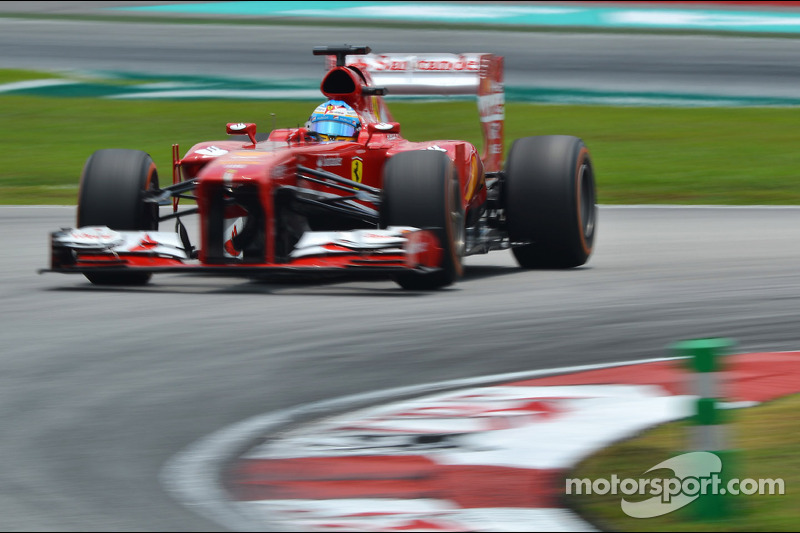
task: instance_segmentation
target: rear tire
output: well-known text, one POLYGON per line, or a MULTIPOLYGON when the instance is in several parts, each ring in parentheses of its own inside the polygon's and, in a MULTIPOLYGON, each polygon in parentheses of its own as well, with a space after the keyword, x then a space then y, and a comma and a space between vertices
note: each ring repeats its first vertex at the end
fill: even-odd
MULTIPOLYGON (((158 205, 154 203, 146 203, 142 201, 143 191, 158 189, 158 175, 155 164, 147 153, 135 150, 117 149, 103 149, 93 153, 86 162, 81 178, 77 215, 77 227, 92 226, 106 226, 115 230, 158 230, 158 205)), ((135 272, 96 272, 84 274, 92 283, 103 285, 144 285, 151 279, 151 273, 135 272)))
POLYGON ((380 227, 399 226, 409 226, 431 230, 436 236, 443 250, 443 260, 442 269, 436 272, 423 274, 413 272, 398 274, 394 279, 403 289, 416 290, 435 290, 454 283, 463 273, 462 261, 465 239, 464 210, 460 185, 454 164, 445 153, 433 150, 398 153, 388 160, 384 169, 380 218, 380 227))
POLYGON ((504 192, 508 233, 512 242, 529 242, 511 250, 522 268, 569 268, 584 265, 592 254, 597 224, 596 189, 593 167, 589 153, 581 139, 571 136, 553 135, 521 138, 513 142, 506 164, 504 192))

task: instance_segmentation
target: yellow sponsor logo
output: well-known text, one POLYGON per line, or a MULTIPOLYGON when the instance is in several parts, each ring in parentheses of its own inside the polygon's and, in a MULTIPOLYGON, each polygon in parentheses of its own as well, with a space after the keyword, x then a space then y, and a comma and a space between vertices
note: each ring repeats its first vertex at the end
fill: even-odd
POLYGON ((474 194, 480 178, 478 175, 478 163, 477 158, 473 155, 471 159, 469 181, 468 189, 465 198, 467 202, 471 201, 474 194))
POLYGON ((351 180, 356 182, 361 183, 363 179, 363 159, 356 157, 354 157, 351 162, 351 180))

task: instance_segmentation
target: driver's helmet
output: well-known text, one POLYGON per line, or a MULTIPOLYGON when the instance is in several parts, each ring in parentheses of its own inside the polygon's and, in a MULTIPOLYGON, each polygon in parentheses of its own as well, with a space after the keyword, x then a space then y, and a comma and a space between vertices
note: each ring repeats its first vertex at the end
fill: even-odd
POLYGON ((361 128, 361 122, 355 110, 343 101, 337 100, 330 100, 318 106, 311 115, 306 125, 307 130, 316 133, 322 142, 339 141, 355 141, 361 128))

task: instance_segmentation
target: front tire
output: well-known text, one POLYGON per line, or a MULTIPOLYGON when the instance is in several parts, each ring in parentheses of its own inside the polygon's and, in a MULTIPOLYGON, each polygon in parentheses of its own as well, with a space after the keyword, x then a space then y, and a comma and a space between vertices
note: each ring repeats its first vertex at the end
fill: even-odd
POLYGON ((413 272, 398 274, 394 279, 403 289, 416 290, 434 290, 453 284, 463 273, 462 261, 465 239, 464 209, 458 176, 454 164, 445 153, 433 150, 398 153, 388 160, 384 169, 380 215, 380 224, 383 228, 391 226, 409 226, 431 230, 436 236, 443 250, 442 270, 423 274, 413 272))
MULTIPOLYGON (((92 226, 105 226, 115 230, 158 230, 158 205, 154 203, 146 203, 142 201, 143 191, 158 189, 158 175, 155 164, 147 153, 135 150, 117 149, 103 149, 93 153, 86 162, 81 178, 77 215, 77 227, 92 226)), ((92 283, 104 285, 144 285, 151 279, 151 273, 135 272, 95 272, 84 274, 92 283)))
POLYGON ((553 135, 521 138, 513 142, 506 164, 504 190, 507 227, 511 242, 527 242, 511 250, 522 268, 570 268, 586 264, 593 251, 597 222, 596 190, 594 172, 589 152, 581 139, 571 136, 553 135))

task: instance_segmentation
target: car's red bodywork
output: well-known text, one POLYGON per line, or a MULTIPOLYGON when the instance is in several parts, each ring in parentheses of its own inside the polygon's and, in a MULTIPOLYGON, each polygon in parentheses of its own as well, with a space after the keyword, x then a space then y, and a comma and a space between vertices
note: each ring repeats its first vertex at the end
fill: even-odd
MULTIPOLYGON (((319 89, 325 98, 344 101, 356 111, 363 125, 355 141, 318 142, 305 127, 272 130, 266 140, 258 137, 253 123, 227 124, 230 139, 197 143, 181 157, 179 147, 173 146, 173 184, 160 188, 134 172, 125 180, 141 180, 141 197, 133 200, 97 192, 108 185, 92 185, 111 178, 90 169, 89 161, 83 175, 78 229, 53 233, 51 270, 62 272, 83 272, 95 283, 149 279, 149 273, 164 271, 195 271, 254 274, 276 271, 361 271, 429 274, 443 268, 450 273, 429 286, 447 285, 461 274, 461 256, 513 246, 504 228, 499 184, 502 180, 504 104, 502 58, 491 54, 373 55, 367 47, 318 47, 313 53, 327 56, 326 71, 319 89), (462 140, 409 141, 404 139, 382 96, 387 92, 403 94, 477 94, 484 143, 482 154, 473 144, 462 140), (453 175, 458 187, 443 193, 441 224, 411 224, 386 221, 383 205, 390 201, 383 185, 389 167, 415 168, 411 157, 404 164, 392 159, 407 152, 439 152, 448 157, 413 156, 445 165, 439 174, 453 175), (174 234, 153 231, 159 220, 176 219, 199 212, 199 243, 191 244, 180 222, 174 234), (136 214, 112 226, 100 213, 108 201, 126 207, 133 201, 136 214), (176 213, 149 221, 140 214, 146 206, 172 204, 176 213), (196 208, 179 211, 179 198, 196 200, 196 208), (148 277, 129 277, 129 271, 147 272, 148 277)), ((413 205, 406 205, 402 219, 417 220, 413 205)), ((117 168, 104 162, 103 169, 117 168)), ((402 194, 411 198, 413 190, 402 194)))

